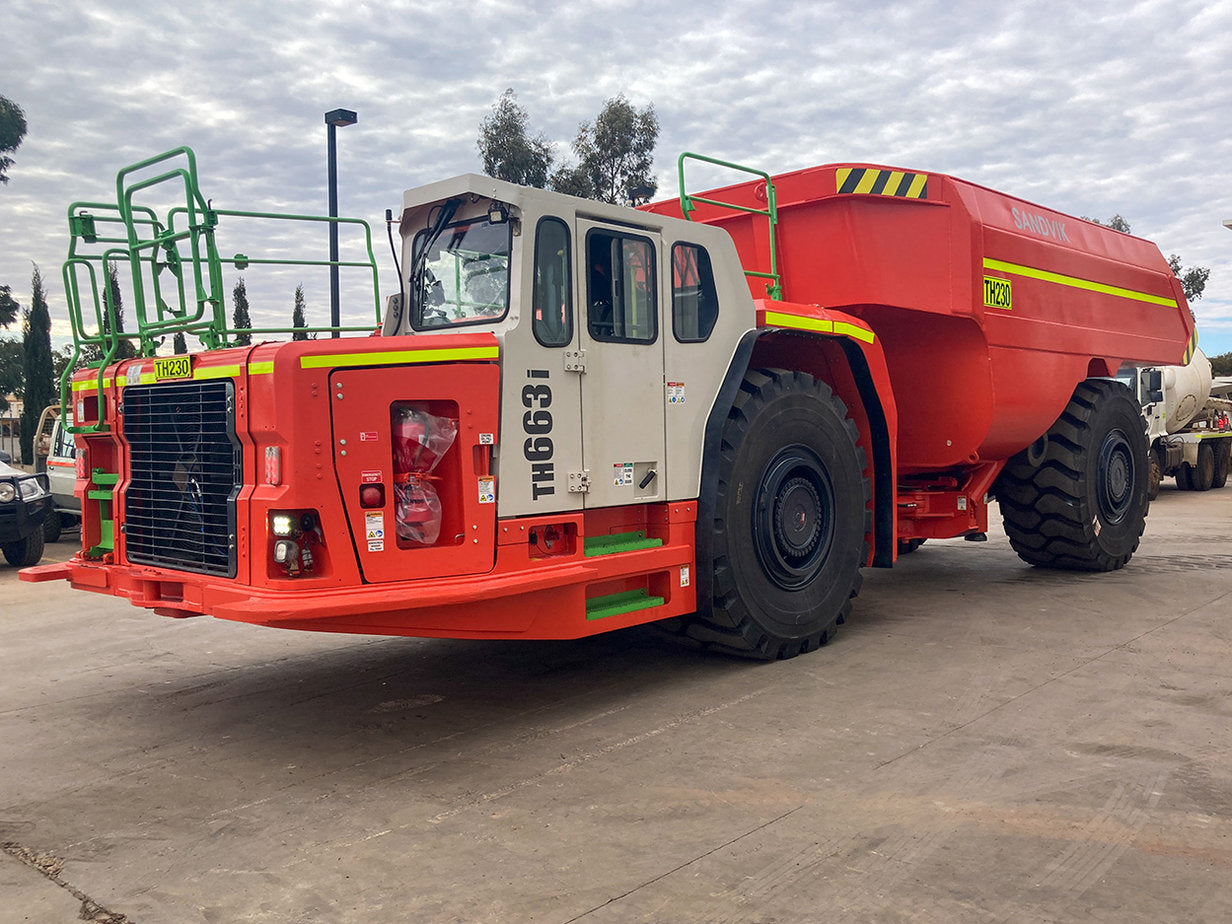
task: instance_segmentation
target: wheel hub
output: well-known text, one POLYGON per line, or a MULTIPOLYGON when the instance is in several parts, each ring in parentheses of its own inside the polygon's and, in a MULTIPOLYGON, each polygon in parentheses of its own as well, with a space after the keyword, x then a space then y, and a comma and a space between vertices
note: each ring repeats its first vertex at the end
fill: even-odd
POLYGON ((1108 524, 1118 524, 1125 518, 1133 502, 1136 467, 1132 448, 1124 433, 1119 430, 1112 430, 1106 436, 1101 446, 1098 462, 1097 487, 1097 503, 1101 519, 1108 524))
POLYGON ((753 534, 756 553, 767 575, 783 589, 797 589, 809 583, 819 572, 827 557, 833 540, 835 505, 834 489, 824 466, 812 451, 801 445, 784 449, 771 460, 760 481, 753 510, 753 534))

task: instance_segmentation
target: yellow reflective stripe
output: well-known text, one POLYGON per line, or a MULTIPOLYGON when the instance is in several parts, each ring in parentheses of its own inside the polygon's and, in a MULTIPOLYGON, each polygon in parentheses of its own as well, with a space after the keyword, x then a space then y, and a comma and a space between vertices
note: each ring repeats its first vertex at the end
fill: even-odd
POLYGON ((883 187, 882 195, 895 196, 899 185, 905 175, 903 171, 890 171, 888 178, 883 187))
POLYGON ((835 322, 830 320, 792 315, 779 312, 766 311, 765 316, 767 324, 782 327, 850 337, 868 343, 874 343, 875 337, 872 331, 847 322, 835 322))
POLYGON ((339 366, 364 366, 475 360, 494 360, 499 358, 499 346, 444 349, 428 349, 366 353, 332 354, 301 357, 300 365, 303 369, 339 366))
POLYGON ((208 367, 193 370, 193 380, 204 380, 228 377, 238 377, 241 372, 241 367, 237 365, 230 366, 208 367))
POLYGON ((1066 286, 1169 307, 1177 307, 1177 302, 1172 299, 1074 277, 985 257, 983 261, 984 268, 1040 280, 1066 286))
POLYGON ((919 198, 921 195, 927 182, 927 174, 917 174, 914 179, 906 195, 909 198, 919 198))
MULTIPOLYGON (((97 390, 98 386, 98 379, 93 379, 88 381, 74 381, 72 384, 72 391, 76 392, 78 391, 97 390)), ((103 388, 110 388, 113 383, 113 379, 103 379, 103 388)))
POLYGON ((273 361, 267 361, 263 362, 250 362, 247 368, 249 375, 272 374, 274 370, 274 365, 273 361))

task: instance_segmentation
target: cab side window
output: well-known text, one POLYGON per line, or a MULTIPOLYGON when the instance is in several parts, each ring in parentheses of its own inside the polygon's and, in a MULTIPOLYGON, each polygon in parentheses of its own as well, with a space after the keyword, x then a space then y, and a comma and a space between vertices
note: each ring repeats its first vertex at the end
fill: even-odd
POLYGON ((572 292, 569 230, 565 223, 557 218, 544 218, 539 221, 536 230, 533 294, 533 317, 532 330, 537 341, 548 348, 568 345, 572 339, 572 292))
POLYGON ((586 244, 587 266, 587 313, 589 334, 596 341, 653 343, 657 337, 657 317, 654 248, 652 241, 636 235, 592 229, 588 234, 586 244))
POLYGON ((683 342, 702 342, 710 336, 718 317, 718 302, 710 258, 704 248, 697 244, 677 243, 672 248, 672 295, 673 331, 677 340, 683 342))

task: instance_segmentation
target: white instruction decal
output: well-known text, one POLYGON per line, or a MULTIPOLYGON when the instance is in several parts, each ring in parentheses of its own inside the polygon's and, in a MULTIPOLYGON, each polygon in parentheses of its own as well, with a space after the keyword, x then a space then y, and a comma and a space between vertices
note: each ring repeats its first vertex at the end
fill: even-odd
POLYGON ((365 529, 369 552, 383 551, 384 543, 384 512, 370 512, 365 514, 365 529))
POLYGON ((682 382, 667 382, 667 400, 668 404, 683 404, 685 401, 685 384, 682 382))
POLYGON ((490 477, 482 477, 478 479, 479 491, 479 503, 484 504, 490 504, 495 502, 494 478, 490 477))
POLYGON ((633 462, 627 462, 625 463, 615 463, 613 467, 613 486, 633 485, 633 462))

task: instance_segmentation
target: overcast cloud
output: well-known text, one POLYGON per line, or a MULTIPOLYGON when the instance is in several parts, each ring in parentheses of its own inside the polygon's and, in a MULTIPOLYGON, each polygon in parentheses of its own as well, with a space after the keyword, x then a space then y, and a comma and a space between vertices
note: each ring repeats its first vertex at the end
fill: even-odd
MULTIPOLYGON (((1211 355, 1232 350, 1232 234, 1220 222, 1232 216, 1232 1, 1064 2, 742 3, 519 2, 216 2, 209 4, 8 0, 2 18, 5 43, 0 92, 24 108, 30 128, 0 195, 0 279, 27 305, 32 260, 43 272, 58 334, 68 332, 59 270, 67 247, 65 212, 72 200, 114 200, 114 174, 123 165, 183 144, 196 150, 204 192, 218 207, 323 214, 326 206, 324 111, 342 106, 359 112, 359 124, 339 130, 340 212, 373 221, 384 291, 396 286, 381 219, 410 186, 478 169, 477 126, 507 86, 564 157, 579 122, 594 117, 605 99, 622 92, 637 106, 654 103, 662 127, 656 165, 662 195, 676 192, 675 156, 684 149, 778 171, 835 161, 868 161, 956 175, 1078 216, 1125 215, 1135 232, 1212 271, 1206 297, 1195 304, 1202 346, 1211 355)), ((252 282, 254 320, 287 323, 297 276, 268 289, 252 282)), ((305 277, 311 312, 322 318, 328 289, 305 277)), ((326 255, 321 229, 299 249, 326 255)))

